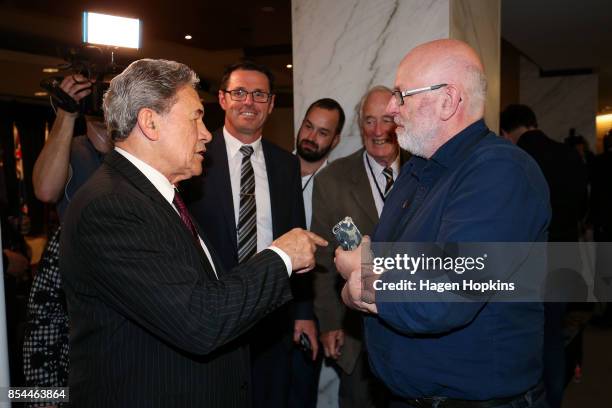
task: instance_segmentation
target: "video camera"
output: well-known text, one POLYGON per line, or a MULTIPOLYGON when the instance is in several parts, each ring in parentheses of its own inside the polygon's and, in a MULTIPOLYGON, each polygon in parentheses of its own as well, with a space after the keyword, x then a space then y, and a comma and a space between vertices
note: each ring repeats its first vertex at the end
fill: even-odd
POLYGON ((59 69, 69 71, 71 75, 79 74, 92 81, 91 94, 77 102, 59 87, 65 76, 56 76, 45 78, 40 82, 40 86, 48 92, 52 98, 55 105, 70 113, 79 112, 84 115, 103 117, 102 104, 103 93, 108 89, 110 79, 124 68, 115 63, 112 50, 109 56, 105 50, 95 46, 88 45, 78 49, 69 49, 64 59, 68 62, 59 69))
POLYGON ((118 47, 133 48, 138 49, 140 45, 140 20, 88 12, 83 12, 83 47, 69 49, 62 57, 67 63, 59 69, 70 71, 72 75, 79 74, 92 81, 91 94, 84 98, 78 103, 59 87, 64 77, 58 76, 43 79, 39 85, 49 93, 54 103, 63 110, 73 113, 78 111, 84 115, 103 116, 102 105, 103 94, 108 88, 110 79, 124 68, 115 63, 115 52, 118 47))

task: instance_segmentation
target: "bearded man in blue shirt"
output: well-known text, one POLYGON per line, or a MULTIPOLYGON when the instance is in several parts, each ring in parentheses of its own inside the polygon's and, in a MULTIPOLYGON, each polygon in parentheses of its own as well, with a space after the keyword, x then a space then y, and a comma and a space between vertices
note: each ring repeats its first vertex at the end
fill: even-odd
MULTIPOLYGON (((487 85, 482 63, 474 50, 463 42, 445 39, 420 45, 408 53, 399 66, 393 95, 386 112, 394 116, 400 146, 413 154, 413 158, 404 165, 384 208, 372 242, 464 243, 475 242, 545 242, 550 216, 549 199, 546 181, 537 165, 527 154, 491 132, 483 121, 487 85)), ((541 303, 531 302, 518 303, 481 301, 465 302, 385 302, 378 298, 364 302, 360 277, 361 252, 337 249, 335 266, 348 281, 343 290, 343 300, 347 305, 365 313, 365 335, 372 369, 396 395, 396 407, 466 407, 471 408, 546 407, 541 377, 542 371, 543 308, 541 303)))

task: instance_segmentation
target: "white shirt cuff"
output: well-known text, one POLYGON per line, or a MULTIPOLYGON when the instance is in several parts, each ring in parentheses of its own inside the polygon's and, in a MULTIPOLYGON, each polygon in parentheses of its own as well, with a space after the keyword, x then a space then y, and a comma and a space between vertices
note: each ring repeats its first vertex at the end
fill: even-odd
POLYGON ((271 250, 272 250, 278 254, 281 258, 285 264, 289 276, 291 276, 292 272, 292 263, 290 258, 284 251, 279 248, 275 246, 271 246, 267 248, 271 250))

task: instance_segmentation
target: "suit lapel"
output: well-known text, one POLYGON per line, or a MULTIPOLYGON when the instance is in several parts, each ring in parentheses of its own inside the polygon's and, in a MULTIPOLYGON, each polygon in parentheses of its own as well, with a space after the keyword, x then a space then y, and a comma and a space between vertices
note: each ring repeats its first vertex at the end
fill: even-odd
MULTIPOLYGON (((123 175, 138 190, 150 198, 153 202, 162 207, 164 211, 168 212, 176 222, 182 224, 182 221, 172 206, 161 194, 145 175, 128 160, 115 150, 106 155, 105 163, 113 168, 123 175)), ((209 264, 201 246, 193 240, 192 234, 181 224, 181 228, 200 254, 200 262, 204 270, 211 279, 216 279, 214 272, 209 264)), ((201 238, 202 233, 196 223, 194 223, 201 238)), ((207 248, 213 248, 207 242, 207 248)), ((220 265, 217 259, 214 264, 220 265)), ((220 269, 218 266, 216 268, 218 272, 220 269)))
POLYGON ((149 197, 153 201, 159 204, 168 211, 175 211, 172 207, 144 174, 127 159, 115 150, 114 150, 105 156, 105 163, 121 173, 125 178, 129 180, 134 187, 149 197))
POLYGON ((376 208, 367 174, 363 162, 363 154, 364 150, 363 148, 351 155, 350 160, 349 168, 354 169, 351 173, 349 180, 352 186, 350 190, 354 200, 358 207, 360 207, 374 225, 378 222, 378 213, 376 208))
POLYGON ((280 213, 279 205, 282 203, 283 197, 283 192, 279 190, 279 186, 286 186, 288 183, 283 183, 281 179, 282 175, 277 166, 274 165, 274 158, 271 150, 267 142, 262 139, 262 146, 266 168, 266 172, 267 176, 270 199, 270 204, 272 219, 272 227, 273 237, 279 236, 280 227, 276 216, 274 215, 280 213))
MULTIPOLYGON (((210 169, 206 177, 205 182, 211 182, 215 187, 209 191, 215 191, 217 196, 208 198, 217 200, 220 207, 220 213, 224 220, 223 223, 226 227, 229 238, 227 242, 231 242, 235 253, 237 253, 237 239, 236 224, 229 169, 229 166, 226 146, 222 127, 213 133, 213 139, 210 143, 210 147, 208 152, 210 155, 210 169)), ((207 164, 207 171, 209 166, 207 164)))

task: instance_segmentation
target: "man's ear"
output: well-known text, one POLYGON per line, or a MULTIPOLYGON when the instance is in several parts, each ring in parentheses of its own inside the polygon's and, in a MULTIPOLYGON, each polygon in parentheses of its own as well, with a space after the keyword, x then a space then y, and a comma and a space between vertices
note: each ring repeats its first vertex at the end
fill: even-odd
POLYGON ((271 96, 271 100, 269 101, 268 114, 272 114, 271 113, 274 107, 275 97, 277 95, 273 94, 271 96))
POLYGON ((142 133, 150 140, 159 140, 159 128, 160 116, 153 110, 149 108, 142 108, 138 113, 137 119, 137 123, 142 133))
POLYGON ((225 98, 225 93, 223 90, 219 90, 218 93, 218 97, 219 103, 221 107, 225 112, 227 109, 225 98))
POLYGON ((340 133, 338 133, 334 135, 334 138, 331 144, 331 149, 333 149, 337 146, 340 141, 340 133))
POLYGON ((462 101, 459 89, 458 89, 453 85, 448 85, 442 88, 443 96, 440 117, 441 115, 441 120, 446 121, 453 117, 457 111, 459 107, 459 105, 462 101))

